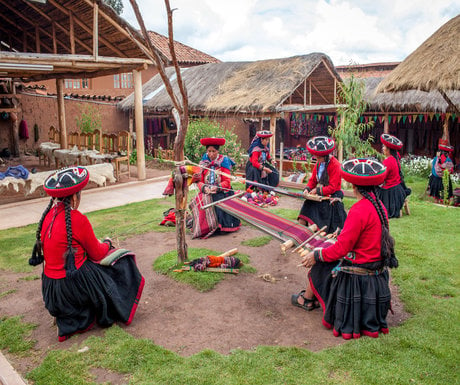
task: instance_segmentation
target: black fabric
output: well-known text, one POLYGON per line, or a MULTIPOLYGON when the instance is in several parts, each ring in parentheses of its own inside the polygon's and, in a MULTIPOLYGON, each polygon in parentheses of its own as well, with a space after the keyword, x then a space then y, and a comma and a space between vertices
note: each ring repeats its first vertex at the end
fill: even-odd
MULTIPOLYGON (((361 275, 338 272, 334 278, 330 272, 338 265, 338 261, 329 263, 317 262, 311 269, 309 275, 310 284, 323 308, 323 324, 328 327, 332 327, 339 334, 357 337, 364 331, 375 333, 388 328, 386 318, 391 305, 391 293, 389 287, 389 275, 387 270, 377 275, 361 275)), ((352 265, 359 267, 370 268, 369 264, 364 265, 352 265)), ((381 267, 381 263, 377 264, 381 267)))
MULTIPOLYGON (((298 217, 307 221, 309 224, 314 223, 320 228, 327 226, 326 233, 333 233, 338 228, 343 229, 344 223, 347 216, 344 207, 343 202, 337 201, 331 204, 329 200, 325 200, 320 202, 306 199, 304 202, 298 217)), ((337 198, 343 198, 343 191, 337 191, 330 197, 337 198)))
MULTIPOLYGON (((267 185, 274 187, 277 187, 279 183, 279 174, 277 170, 271 164, 265 163, 264 167, 270 168, 273 172, 269 174, 264 178, 261 177, 262 172, 253 166, 249 160, 246 164, 245 176, 247 180, 267 185)), ((250 183, 246 183, 246 188, 258 189, 260 188, 250 185, 250 183)))
POLYGON ((379 200, 380 199, 387 210, 388 218, 399 218, 401 214, 401 210, 404 204, 406 198, 406 194, 401 184, 399 184, 388 189, 378 188, 376 192, 379 200))
MULTIPOLYGON (((444 188, 442 178, 435 176, 431 174, 429 180, 429 195, 438 199, 443 199, 444 192, 444 188)), ((448 198, 450 198, 453 196, 453 192, 452 181, 449 177, 448 198)))
MULTIPOLYGON (((216 206, 214 206, 215 212, 217 217, 217 221, 219 224, 219 230, 223 230, 235 228, 238 228, 241 224, 239 219, 225 212, 216 206)), ((234 195, 234 191, 228 191, 224 192, 219 192, 211 195, 213 203, 230 196, 234 195)))
POLYGON ((103 327, 107 327, 118 321, 128 323, 134 314, 140 296, 144 281, 135 263, 134 256, 130 254, 118 260, 113 266, 102 266, 87 260, 70 278, 52 279, 42 274, 42 293, 45 305, 51 315, 55 317, 58 328, 59 340, 67 338, 76 333, 85 331, 95 323, 103 327))

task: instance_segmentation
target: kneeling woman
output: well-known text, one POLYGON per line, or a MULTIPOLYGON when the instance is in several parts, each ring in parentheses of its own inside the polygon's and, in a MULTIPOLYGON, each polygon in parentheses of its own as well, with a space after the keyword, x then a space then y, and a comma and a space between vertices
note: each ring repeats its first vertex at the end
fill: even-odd
POLYGON ((410 195, 411 191, 405 184, 400 162, 400 157, 398 152, 403 146, 403 142, 394 136, 385 133, 381 135, 382 148, 382 152, 386 158, 384 159, 383 164, 387 169, 387 174, 383 184, 377 191, 378 198, 382 201, 387 211, 389 218, 399 218, 405 200, 408 195, 410 195))
POLYGON ((201 207, 224 198, 234 195, 234 193, 231 189, 230 177, 231 177, 230 171, 233 165, 233 161, 227 157, 219 154, 219 147, 225 144, 225 138, 212 138, 204 138, 200 140, 201 144, 206 146, 206 152, 203 156, 199 165, 202 169, 201 176, 201 181, 197 184, 200 192, 192 201, 189 206, 193 217, 192 234, 192 238, 200 237, 205 238, 209 237, 217 231, 224 232, 232 232, 237 231, 240 227, 240 220, 226 213, 214 205, 202 211, 201 207))
POLYGON ((316 136, 307 141, 307 149, 312 155, 316 157, 317 161, 307 185, 304 190, 304 195, 308 196, 304 203, 298 217, 298 222, 304 225, 316 224, 320 228, 327 226, 326 233, 331 233, 342 227, 346 218, 346 213, 342 202, 343 194, 341 187, 341 177, 340 164, 336 158, 330 155, 335 148, 335 143, 333 139, 325 136, 316 136), (328 197, 329 199, 319 201, 308 199, 310 196, 317 197, 328 197))
POLYGON ((96 323, 101 326, 107 327, 118 321, 128 324, 132 322, 144 285, 144 280, 136 265, 134 254, 121 250, 114 250, 109 239, 99 242, 87 217, 78 211, 82 190, 89 181, 89 171, 83 167, 72 167, 57 171, 48 177, 44 183, 44 189, 52 198, 41 219, 36 234, 37 239, 29 263, 34 266, 44 262, 44 270, 42 276, 42 293, 46 308, 56 319, 59 341, 63 341, 75 334, 88 330, 96 323), (108 264, 102 264, 104 257, 112 261, 108 264))
POLYGON ((270 155, 270 150, 269 141, 273 133, 269 131, 258 131, 251 144, 248 151, 249 159, 247 162, 245 171, 247 182, 245 187, 258 190, 262 188, 257 186, 251 185, 250 181, 274 187, 278 186, 279 182, 279 174, 275 167, 272 165, 272 161, 270 155))
POLYGON ((388 333, 386 318, 390 305, 391 298, 388 267, 397 267, 397 260, 394 254, 394 241, 389 232, 389 224, 386 211, 381 201, 376 198, 375 187, 382 183, 386 174, 386 168, 379 162, 369 159, 354 159, 343 162, 342 171, 344 179, 353 184, 353 189, 359 201, 351 207, 342 232, 338 237, 336 243, 325 249, 314 249, 303 258, 302 263, 309 271, 307 288, 291 298, 292 304, 308 311, 320 306, 323 310, 323 325, 332 329, 335 336, 341 336, 345 339, 359 338, 361 334, 372 337, 378 337, 379 332, 388 333))

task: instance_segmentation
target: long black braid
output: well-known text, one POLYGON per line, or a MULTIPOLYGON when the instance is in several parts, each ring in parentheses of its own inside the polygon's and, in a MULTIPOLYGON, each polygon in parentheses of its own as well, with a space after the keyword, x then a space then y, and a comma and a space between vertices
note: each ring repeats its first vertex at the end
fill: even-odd
MULTIPOLYGON (((325 168, 319 180, 319 183, 324 186, 330 185, 329 184, 329 176, 327 170, 327 168, 329 164, 330 159, 329 155, 326 155, 325 158, 324 162, 325 164, 325 168)), ((319 170, 319 164, 318 166, 318 172, 319 170)))
POLYGON ((383 204, 376 196, 375 186, 356 186, 359 192, 368 200, 372 203, 378 213, 382 228, 381 243, 381 255, 383 259, 384 265, 389 267, 394 268, 398 267, 398 261, 395 255, 394 248, 395 242, 393 238, 389 232, 389 225, 387 217, 386 217, 383 204))
POLYGON ((49 203, 47 207, 43 213, 39 222, 38 227, 36 233, 36 240, 33 249, 31 257, 29 260, 29 265, 36 266, 42 263, 44 259, 42 251, 41 232, 44 220, 46 216, 51 209, 54 203, 54 198, 51 198, 49 203))
POLYGON ((65 263, 66 276, 70 276, 76 270, 75 261, 75 250, 72 246, 72 241, 73 237, 72 235, 71 212, 71 196, 69 196, 63 199, 65 211, 65 219, 67 239, 68 246, 66 252, 64 253, 65 263))

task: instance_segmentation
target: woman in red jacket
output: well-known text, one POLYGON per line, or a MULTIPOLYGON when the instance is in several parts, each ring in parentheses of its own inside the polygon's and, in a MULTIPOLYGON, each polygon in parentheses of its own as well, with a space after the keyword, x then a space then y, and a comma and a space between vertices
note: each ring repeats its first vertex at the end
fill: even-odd
POLYGON ((88 330, 96 323, 101 326, 106 327, 118 321, 128 324, 132 322, 144 285, 144 279, 137 268, 134 255, 126 250, 114 250, 109 239, 99 242, 87 217, 78 211, 82 190, 89 181, 89 171, 85 168, 76 166, 56 171, 45 180, 44 189, 52 198, 40 220, 36 234, 36 241, 29 263, 34 266, 44 262, 44 270, 42 276, 42 293, 46 308, 56 320, 59 341, 63 341, 74 334, 88 330), (99 263, 106 257, 112 261, 109 265, 99 263))
POLYGON ((278 186, 279 182, 279 173, 273 165, 270 155, 270 144, 269 146, 270 137, 274 135, 271 131, 258 131, 252 141, 248 151, 249 157, 245 170, 246 180, 247 178, 246 188, 258 190, 258 186, 251 185, 250 181, 253 181, 262 184, 274 187, 278 186))
POLYGON ((224 145, 226 141, 225 138, 208 137, 200 140, 201 144, 206 147, 206 152, 203 156, 200 162, 201 172, 201 177, 198 186, 199 192, 189 205, 193 217, 192 230, 192 238, 206 238, 217 232, 232 232, 237 231, 240 227, 240 220, 226 213, 219 208, 215 206, 210 207, 204 210, 201 207, 235 194, 231 187, 231 169, 234 163, 230 158, 219 153, 220 146, 224 145))
POLYGON ((401 210, 404 204, 406 197, 412 192, 405 184, 400 162, 400 157, 398 152, 403 146, 403 142, 394 136, 385 133, 381 135, 382 151, 385 157, 383 163, 387 170, 387 175, 381 188, 377 189, 378 198, 382 201, 388 213, 388 218, 399 218, 401 215, 401 210))
POLYGON ((317 161, 307 185, 304 190, 304 195, 317 197, 318 196, 328 197, 331 199, 319 201, 312 200, 307 198, 304 202, 298 217, 298 222, 304 225, 310 225, 314 223, 320 228, 327 226, 326 233, 331 233, 342 227, 346 218, 346 213, 342 202, 343 194, 341 187, 341 179, 340 164, 335 157, 330 154, 335 148, 335 143, 333 139, 325 136, 316 136, 307 141, 307 149, 312 155, 316 157, 317 161))
POLYGON ((353 189, 358 201, 351 207, 343 229, 336 242, 329 247, 314 249, 303 258, 302 264, 309 269, 307 289, 291 297, 292 304, 309 311, 321 306, 323 310, 323 325, 332 329, 335 336, 341 336, 345 339, 358 338, 363 334, 372 337, 378 337, 379 332, 388 333, 386 318, 390 305, 391 298, 388 268, 397 267, 398 263, 394 253, 394 241, 389 232, 389 224, 385 208, 381 201, 377 199, 375 189, 385 179, 386 169, 384 165, 373 159, 354 159, 343 162, 342 173, 345 180, 353 184, 353 189))

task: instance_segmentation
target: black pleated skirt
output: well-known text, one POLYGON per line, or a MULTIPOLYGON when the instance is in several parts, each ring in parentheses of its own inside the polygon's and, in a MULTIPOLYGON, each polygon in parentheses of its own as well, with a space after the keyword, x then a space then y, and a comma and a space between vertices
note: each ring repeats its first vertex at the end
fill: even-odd
MULTIPOLYGON (((444 187, 443 182, 441 177, 433 176, 431 173, 429 180, 429 195, 437 199, 443 199, 444 191, 444 187)), ((448 198, 451 198, 453 196, 453 192, 452 181, 450 177, 449 176, 448 198)))
POLYGON ((399 218, 401 214, 401 210, 404 204, 406 198, 406 194, 401 184, 395 186, 388 189, 380 188, 377 189, 377 196, 382 202, 386 209, 388 214, 388 218, 399 218))
POLYGON ((42 292, 45 305, 51 315, 55 317, 58 329, 58 341, 63 341, 75 334, 89 330, 96 323, 104 328, 110 326, 115 322, 131 323, 137 308, 145 282, 136 265, 134 254, 128 254, 110 266, 103 266, 87 260, 72 276, 61 279, 52 279, 42 274, 42 292))
MULTIPOLYGON (((343 230, 344 223, 347 215, 344 208, 343 202, 339 201, 330 204, 329 200, 319 201, 305 200, 298 216, 298 218, 305 220, 310 225, 314 223, 320 228, 327 226, 326 233, 333 233, 338 227, 343 230)), ((343 198, 343 192, 338 191, 332 195, 332 197, 343 198)))
MULTIPOLYGON (((246 164, 245 174, 247 181, 252 181, 274 187, 277 187, 279 183, 279 174, 277 170, 273 166, 269 164, 263 166, 270 168, 273 172, 267 175, 266 177, 262 178, 262 172, 253 166, 249 160, 246 164)), ((264 190, 259 187, 251 185, 250 183, 246 183, 246 188, 249 188, 259 190, 264 190)))
MULTIPOLYGON (((365 335, 376 338, 380 333, 387 334, 389 330, 386 320, 387 314, 391 306, 391 295, 389 287, 389 275, 387 269, 377 275, 361 275, 339 272, 333 278, 331 272, 338 262, 327 263, 317 262, 310 271, 309 280, 314 293, 321 305, 323 312, 322 322, 325 327, 332 329, 335 336, 341 336, 345 339, 356 338, 365 335)), ((352 265, 368 268, 370 266, 358 265, 352 265)))
MULTIPOLYGON (((232 232, 237 231, 240 227, 241 223, 239 219, 227 213, 216 206, 214 206, 215 211, 219 228, 220 231, 225 232, 232 232)), ((228 191, 224 192, 220 192, 211 195, 214 202, 221 200, 230 196, 234 195, 234 191, 228 191)))

